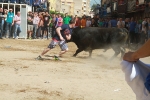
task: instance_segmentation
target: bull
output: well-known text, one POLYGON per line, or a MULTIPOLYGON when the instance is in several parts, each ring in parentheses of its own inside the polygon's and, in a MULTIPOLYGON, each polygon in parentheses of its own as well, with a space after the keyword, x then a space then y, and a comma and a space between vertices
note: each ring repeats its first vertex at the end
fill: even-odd
POLYGON ((70 41, 68 42, 73 42, 77 45, 77 49, 78 48, 73 56, 75 57, 79 53, 83 51, 88 51, 89 53, 90 58, 92 54, 92 51, 95 49, 106 49, 111 48, 113 49, 115 53, 111 58, 112 59, 117 56, 121 51, 121 58, 124 55, 125 51, 125 49, 124 44, 125 44, 128 37, 128 30, 127 30, 124 28, 106 28, 90 27, 84 28, 76 27, 78 28, 74 28, 72 32, 70 41))

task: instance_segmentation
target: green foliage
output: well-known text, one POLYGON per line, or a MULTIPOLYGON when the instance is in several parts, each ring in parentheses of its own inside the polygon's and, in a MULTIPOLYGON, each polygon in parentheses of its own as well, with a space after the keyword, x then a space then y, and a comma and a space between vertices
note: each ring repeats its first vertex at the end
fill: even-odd
POLYGON ((63 18, 64 16, 64 14, 62 13, 58 13, 60 12, 50 10, 50 14, 60 14, 63 18))
POLYGON ((95 9, 97 6, 97 4, 93 4, 91 8, 91 10, 95 10, 95 9))

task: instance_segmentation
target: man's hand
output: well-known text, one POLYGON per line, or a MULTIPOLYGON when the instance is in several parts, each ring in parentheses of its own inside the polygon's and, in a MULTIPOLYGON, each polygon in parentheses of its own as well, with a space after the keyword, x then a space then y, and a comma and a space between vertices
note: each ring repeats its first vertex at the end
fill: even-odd
POLYGON ((124 57, 123 55, 123 60, 129 61, 132 62, 137 61, 139 59, 135 59, 134 52, 127 52, 129 53, 125 53, 124 57))
POLYGON ((67 36, 66 34, 66 39, 69 40, 71 39, 71 35, 69 33, 67 36))
POLYGON ((63 41, 65 39, 61 36, 60 35, 60 40, 63 41))

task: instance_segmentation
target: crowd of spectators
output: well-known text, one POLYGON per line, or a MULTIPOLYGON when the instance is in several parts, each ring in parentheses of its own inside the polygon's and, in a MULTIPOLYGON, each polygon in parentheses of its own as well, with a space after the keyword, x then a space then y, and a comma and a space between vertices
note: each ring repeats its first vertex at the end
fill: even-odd
MULTIPOLYGON (((33 12, 29 11, 27 15, 27 37, 30 39, 39 39, 37 38, 45 39, 43 38, 47 39, 54 36, 56 28, 62 25, 63 24, 69 24, 70 19, 74 19, 76 23, 75 26, 76 27, 83 27, 81 28, 88 27, 93 27, 110 28, 112 27, 125 28, 129 31, 130 43, 136 43, 136 44, 141 42, 141 37, 145 42, 149 37, 150 39, 150 18, 138 19, 134 19, 133 17, 129 18, 124 18, 126 19, 120 18, 101 18, 97 15, 96 15, 92 18, 89 16, 85 16, 80 17, 76 15, 77 16, 70 16, 66 13, 63 17, 61 14, 49 14, 49 12, 48 11, 42 12, 33 12)), ((8 9, 10 10, 0 8, 0 38, 16 38, 14 34, 17 34, 18 37, 17 38, 19 37, 19 32, 17 33, 15 33, 16 27, 15 29, 15 24, 13 11, 12 9, 8 9)))

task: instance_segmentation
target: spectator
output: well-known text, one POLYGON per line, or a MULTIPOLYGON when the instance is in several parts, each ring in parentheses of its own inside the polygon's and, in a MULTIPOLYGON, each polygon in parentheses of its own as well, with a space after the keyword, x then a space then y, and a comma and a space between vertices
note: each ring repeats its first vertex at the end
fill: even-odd
POLYGON ((3 35, 4 37, 6 32, 5 31, 6 27, 6 23, 8 10, 6 9, 4 9, 4 17, 3 15, 4 19, 3 31, 3 35))
POLYGON ((111 27, 117 27, 117 21, 114 17, 110 22, 111 22, 111 27))
POLYGON ((44 24, 44 23, 43 19, 44 21, 43 16, 41 13, 39 16, 40 20, 38 26, 38 37, 41 38, 42 38, 42 34, 43 30, 42 31, 44 24))
POLYGON ((33 36, 34 34, 33 38, 36 39, 37 37, 36 32, 37 34, 38 25, 40 20, 36 11, 34 14, 33 23, 33 27, 34 31, 33 34, 34 32, 33 36))
POLYGON ((27 25, 28 23, 28 33, 27 31, 29 39, 32 39, 32 36, 31 36, 33 32, 33 16, 31 10, 28 14, 27 25))
POLYGON ((14 24, 13 20, 14 16, 14 13, 12 11, 14 10, 10 9, 9 8, 9 12, 7 14, 6 24, 5 33, 6 31, 5 36, 6 38, 10 38, 11 37, 12 25, 14 24))
POLYGON ((147 34, 146 29, 146 24, 147 22, 145 17, 144 20, 142 22, 142 34, 141 32, 142 37, 146 40, 144 41, 148 40, 146 38, 146 32, 147 34))
POLYGON ((136 21, 135 31, 135 35, 136 43, 139 43, 140 42, 139 38, 140 34, 140 30, 139 23, 140 25, 139 21, 136 21))
POLYGON ((104 24, 102 19, 100 18, 99 17, 98 25, 99 27, 103 27, 103 23, 104 24))
POLYGON ((66 12, 64 19, 63 17, 63 23, 65 24, 69 24, 70 18, 66 12))
POLYGON ((86 19, 84 15, 81 20, 81 28, 82 28, 86 27, 86 19))
POLYGON ((130 43, 137 43, 135 35, 135 30, 136 24, 133 18, 132 16, 129 29, 130 35, 130 43))
POLYGON ((95 21, 92 17, 91 26, 91 27, 95 27, 95 21))
POLYGON ((50 23, 50 17, 48 13, 48 11, 46 11, 46 13, 44 15, 44 25, 43 29, 42 38, 46 38, 46 36, 48 40, 48 30, 50 23))
POLYGON ((128 31, 129 29, 129 19, 127 17, 125 20, 125 27, 128 31))
POLYGON ((15 15, 14 20, 14 28, 15 26, 14 33, 14 38, 17 39, 18 39, 19 35, 19 34, 21 31, 21 26, 20 28, 21 21, 20 12, 17 12, 17 15, 15 15))
POLYGON ((150 18, 148 18, 148 39, 150 39, 150 18))
POLYGON ((125 26, 125 22, 121 19, 123 18, 119 18, 119 21, 117 23, 117 27, 120 28, 124 28, 125 26))
POLYGON ((81 25, 81 21, 80 17, 77 17, 75 23, 75 27, 80 27, 81 25))
POLYGON ((3 31, 4 19, 4 15, 3 8, 0 7, 0 39, 2 39, 3 31))
POLYGON ((59 13, 58 15, 58 19, 56 27, 57 25, 57 27, 61 27, 63 23, 63 19, 59 13))
POLYGON ((86 27, 90 27, 91 26, 91 22, 90 17, 88 17, 86 23, 86 27))
POLYGON ((94 17, 95 23, 95 27, 98 27, 99 15, 95 15, 94 17))
POLYGON ((52 16, 52 22, 51 20, 52 26, 52 39, 55 33, 56 20, 56 15, 54 13, 52 16))

